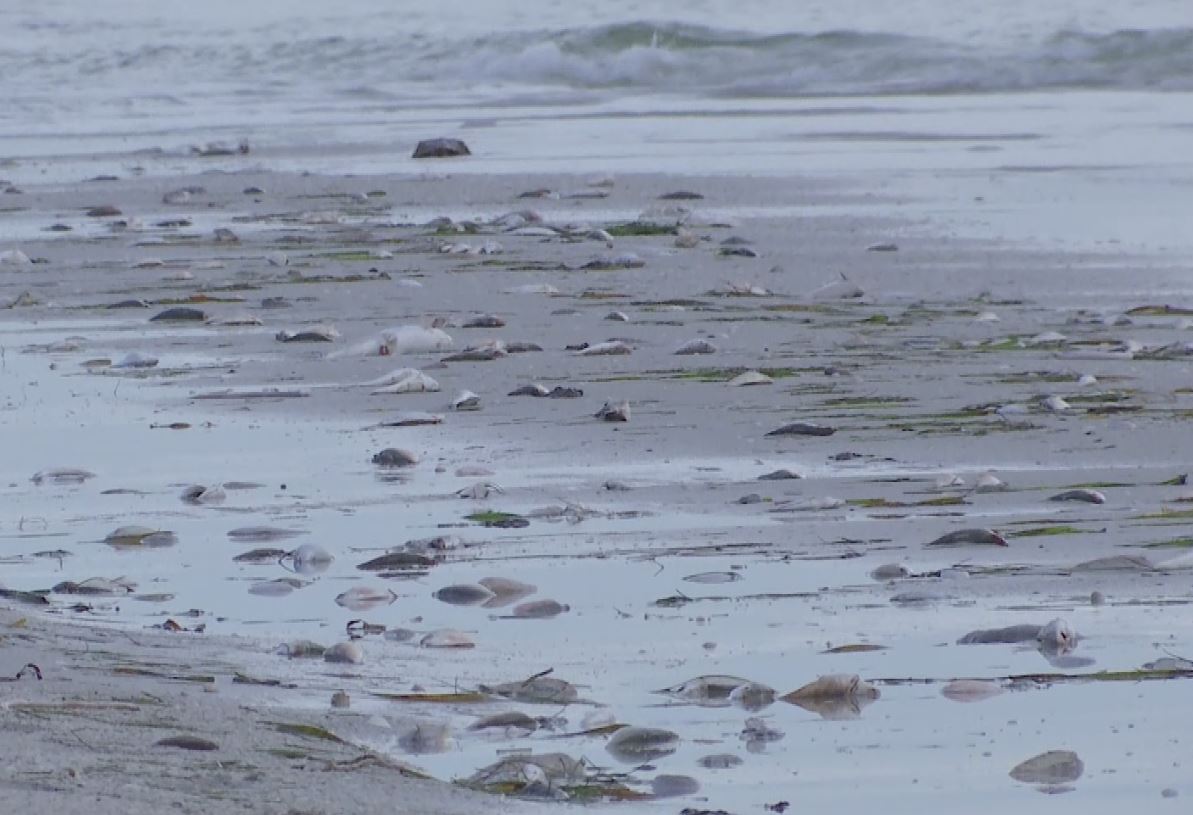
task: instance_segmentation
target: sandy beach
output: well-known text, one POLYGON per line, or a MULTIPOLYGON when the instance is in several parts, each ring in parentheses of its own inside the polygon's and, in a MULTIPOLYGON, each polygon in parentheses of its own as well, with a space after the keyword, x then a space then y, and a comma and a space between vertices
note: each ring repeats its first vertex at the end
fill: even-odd
POLYGON ((1190 638, 1187 546, 1190 288, 1185 257, 1108 248, 1062 251, 959 235, 935 220, 900 216, 908 199, 849 178, 476 173, 454 158, 383 176, 308 175, 260 169, 265 157, 171 159, 189 171, 25 186, 12 197, 0 279, 4 470, 2 676, 35 662, 45 677, 3 684, 3 800, 51 811, 342 812, 402 801, 403 812, 516 811, 567 799, 604 801, 620 811, 750 810, 781 803, 968 808, 975 798, 1031 808, 1049 791, 1051 811, 1075 812, 1184 795, 1190 638), (1058 649, 1033 634, 991 644, 958 644, 969 633, 1059 621, 1076 635, 1058 649), (353 635, 364 661, 347 665, 283 656, 300 639, 328 647, 353 635), (480 772, 507 757, 560 753, 578 764, 565 772, 521 767, 514 779, 480 772), (664 731, 664 747, 617 750, 623 726, 664 731), (858 676, 863 684, 790 699, 789 693, 826 675, 858 676), (409 367, 434 380, 436 390, 381 394, 409 367), (534 699, 500 687, 543 674, 561 695, 534 699), (1046 772, 1023 762, 1056 751, 1079 755, 1046 772), (215 751, 155 745, 173 735, 204 738, 215 751), (409 467, 373 464, 389 447, 409 455, 409 467), (285 556, 308 543, 332 560, 285 556), (595 416, 626 405, 628 422, 595 416), (495 579, 527 584, 506 597, 495 579), (453 409, 466 390, 480 409, 453 409))

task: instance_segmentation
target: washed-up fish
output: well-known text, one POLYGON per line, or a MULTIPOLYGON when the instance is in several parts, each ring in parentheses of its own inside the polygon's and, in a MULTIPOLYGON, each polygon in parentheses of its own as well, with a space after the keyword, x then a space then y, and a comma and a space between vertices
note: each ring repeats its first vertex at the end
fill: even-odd
POLYGON ((972 545, 984 545, 1009 546, 1007 540, 1001 535, 989 529, 962 529, 943 535, 924 545, 934 547, 950 547, 972 545))

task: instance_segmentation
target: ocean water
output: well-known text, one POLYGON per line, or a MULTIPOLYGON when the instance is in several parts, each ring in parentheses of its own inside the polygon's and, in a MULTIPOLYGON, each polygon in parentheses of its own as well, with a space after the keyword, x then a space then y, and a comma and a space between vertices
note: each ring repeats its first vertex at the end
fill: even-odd
POLYGON ((967 234, 1069 246, 1187 254, 1193 243, 1183 226, 1193 214, 1193 6, 1186 0, 1061 0, 1045 3, 1028 0, 807 0, 789 3, 743 0, 568 3, 561 0, 450 0, 430 5, 372 0, 265 2, 154 0, 43 0, 37 3, 0 3, 0 176, 15 183, 73 182, 103 172, 178 173, 192 145, 250 140, 251 157, 207 165, 363 173, 425 170, 408 158, 414 141, 432 135, 465 137, 476 156, 451 172, 665 172, 827 176, 899 196, 901 214, 932 219, 967 234))

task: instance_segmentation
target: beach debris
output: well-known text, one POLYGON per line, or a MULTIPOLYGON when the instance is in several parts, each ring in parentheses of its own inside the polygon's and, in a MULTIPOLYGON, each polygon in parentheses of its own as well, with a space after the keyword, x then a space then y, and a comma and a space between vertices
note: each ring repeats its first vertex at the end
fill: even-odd
POLYGON ((630 318, 625 312, 619 311, 612 311, 605 315, 604 319, 608 321, 625 322, 630 322, 630 318))
POLYGON ((112 217, 117 217, 123 214, 119 208, 113 205, 100 205, 89 209, 84 213, 89 217, 97 218, 112 217))
POLYGON ((743 579, 740 573, 732 571, 708 571, 684 576, 682 579, 686 582, 691 582, 701 584, 725 584, 739 581, 743 579))
POLYGON ((629 402, 624 400, 616 405, 610 402, 605 402, 601 409, 593 415, 597 418, 607 422, 628 422, 630 418, 630 409, 629 402))
POLYGON ((226 493, 223 487, 219 485, 190 485, 184 489, 180 495, 182 501, 192 504, 218 504, 226 500, 226 493))
POLYGON ((450 406, 452 410, 459 411, 475 411, 480 410, 481 406, 480 396, 469 390, 462 390, 452 401, 450 406))
POLYGON ((948 547, 972 545, 984 545, 1009 546, 1008 542, 1003 536, 992 530, 988 529, 971 528, 959 530, 945 534, 925 544, 930 547, 948 547))
POLYGON ((1047 410, 1051 412, 1063 412, 1071 409, 1071 405, 1060 396, 1050 395, 1040 399, 1040 404, 1047 410))
POLYGON ((497 792, 514 793, 524 797, 554 799, 567 796, 566 792, 555 785, 586 782, 587 770, 584 762, 562 753, 544 753, 540 754, 518 754, 506 756, 474 773, 465 783, 475 788, 497 792))
POLYGON ((155 746, 162 747, 169 747, 179 749, 194 751, 215 751, 219 749, 218 744, 209 740, 200 737, 189 735, 180 735, 178 736, 166 737, 155 742, 155 746))
POLYGON ((373 464, 384 467, 404 467, 414 465, 418 463, 418 458, 411 452, 398 448, 384 448, 374 455, 371 460, 373 464))
POLYGON ((537 720, 524 713, 517 711, 509 711, 490 715, 481 718, 469 725, 468 730, 479 731, 489 729, 514 730, 529 733, 538 729, 539 725, 537 720))
POLYGON ((439 629, 423 636, 419 642, 419 646, 427 648, 458 649, 467 649, 475 647, 475 642, 471 636, 464 632, 456 629, 439 629))
POLYGON ((536 284, 525 284, 505 289, 503 293, 512 294, 527 294, 550 295, 556 295, 560 293, 559 289, 553 285, 545 283, 540 283, 536 284))
POLYGON ((565 704, 576 701, 578 697, 577 689, 572 683, 546 675, 548 671, 543 674, 537 674, 521 681, 507 682, 492 686, 480 685, 479 690, 484 693, 501 697, 518 702, 537 704, 565 704))
POLYGON ((497 340, 490 340, 475 346, 471 346, 459 352, 444 357, 440 362, 478 362, 491 361, 506 357, 509 353, 503 341, 497 340))
POLYGON ((1052 496, 1047 500, 1054 501, 1073 501, 1090 503, 1095 504, 1104 504, 1106 500, 1105 495, 1100 491, 1088 489, 1073 489, 1052 496))
POLYGON ((718 249, 718 254, 722 256, 733 257, 758 258, 760 255, 757 250, 749 246, 743 245, 736 245, 734 246, 723 246, 718 249))
POLYGON ((349 664, 358 665, 364 662, 363 650, 358 643, 351 641, 335 643, 326 649, 322 655, 325 662, 339 664, 349 664))
POLYGON ((40 485, 46 483, 61 485, 70 485, 81 484, 91 478, 95 477, 95 473, 84 469, 64 467, 65 468, 52 468, 40 471, 34 474, 30 479, 34 484, 40 485))
POLYGON ((162 311, 150 318, 150 322, 204 322, 208 319, 208 315, 200 309, 191 307, 172 307, 162 311))
POLYGON ((471 151, 462 140, 454 138, 435 138, 418 141, 412 156, 414 159, 458 157, 471 155, 471 151))
POLYGON ((570 610, 569 606, 558 602, 552 599, 542 599, 519 604, 513 608, 509 617, 523 619, 548 619, 553 618, 570 610))
POLYGON ((178 542, 175 532, 137 525, 121 526, 110 533, 105 537, 104 542, 110 545, 121 547, 141 546, 149 548, 171 546, 178 542))
POLYGON ((724 675, 702 675, 686 681, 678 685, 660 690, 659 693, 707 707, 720 707, 735 705, 751 711, 759 710, 773 703, 775 699, 775 690, 765 685, 739 677, 724 675))
POLYGON ((1036 641, 1040 634, 1042 626, 1038 624, 1020 624, 1001 628, 976 630, 968 633, 957 640, 957 644, 987 644, 996 643, 1000 644, 1030 642, 1036 641))
POLYGON ((651 793, 657 798, 663 798, 678 797, 696 794, 700 789, 700 785, 697 780, 689 776, 669 774, 661 774, 654 777, 651 781, 651 793))
POLYGON ((490 590, 482 585, 472 584, 457 584, 444 587, 434 592, 432 596, 436 599, 449 604, 465 606, 478 605, 493 599, 496 595, 490 590))
POLYGON ((349 694, 342 690, 334 692, 330 701, 330 706, 334 709, 346 709, 350 707, 351 702, 349 694))
POLYGON ((695 355, 712 354, 716 353, 718 349, 711 343, 705 340, 699 339, 695 339, 684 343, 673 353, 676 355, 695 355))
POLYGON ((678 749, 680 740, 678 734, 672 731, 660 728, 629 726, 616 731, 606 744, 606 750, 617 760, 626 763, 642 763, 656 760, 672 754, 678 749))
POLYGON ((973 703, 985 700, 1004 693, 1003 688, 995 682, 984 680, 959 679, 946 683, 941 690, 941 694, 952 701, 962 703, 973 703))
POLYGON ((367 586, 356 586, 338 595, 335 599, 336 604, 354 611, 363 611, 385 605, 391 604, 398 598, 395 593, 387 589, 379 589, 367 586))
POLYGON ((631 345, 621 340, 611 340, 586 346, 576 351, 576 356, 597 356, 624 355, 632 353, 633 349, 631 345))
POLYGON ((463 321, 460 327, 467 328, 498 328, 506 326, 505 320, 499 316, 494 314, 478 314, 463 321))
POLYGON ((333 342, 340 337, 340 332, 330 325, 319 325, 308 328, 295 330, 284 329, 275 334, 275 339, 280 342, 287 343, 320 342, 333 342))
POLYGON ((159 362, 158 358, 150 355, 137 352, 131 352, 126 354, 118 360, 112 363, 111 367, 114 369, 146 369, 156 367, 159 362))
POLYGON ((785 435, 806 436, 829 436, 835 433, 836 429, 831 427, 814 423, 802 422, 794 422, 782 426, 765 434, 768 436, 781 436, 785 435))
POLYGON ((248 526, 236 528, 227 532, 227 537, 233 540, 243 542, 264 542, 280 540, 307 533, 303 530, 299 530, 266 526, 248 526))
POLYGON ((1017 765, 1009 771, 1009 776, 1018 782, 1041 785, 1054 785, 1068 783, 1078 780, 1083 773, 1084 764, 1075 752, 1066 750, 1051 750, 1028 759, 1017 765))
POLYGON ((748 751, 756 753, 765 750, 766 744, 784 739, 785 734, 783 731, 770 725, 763 717, 752 717, 746 719, 742 730, 738 736, 745 742, 748 751))
POLYGON ((877 252, 879 253, 894 252, 898 251, 898 245, 892 242, 884 242, 870 245, 866 249, 867 252, 877 252))
POLYGON ((816 713, 826 719, 843 719, 856 718, 864 707, 879 698, 880 693, 877 687, 860 679, 856 674, 831 674, 821 676, 815 680, 781 697, 781 701, 790 703, 816 713))

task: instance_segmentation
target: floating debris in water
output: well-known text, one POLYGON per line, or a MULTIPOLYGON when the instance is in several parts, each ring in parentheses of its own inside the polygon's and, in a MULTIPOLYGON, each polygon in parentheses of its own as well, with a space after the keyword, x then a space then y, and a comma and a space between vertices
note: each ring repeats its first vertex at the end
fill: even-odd
POLYGON ((30 479, 36 485, 47 483, 65 485, 81 484, 91 478, 95 477, 95 473, 81 468, 54 468, 36 472, 30 479))

